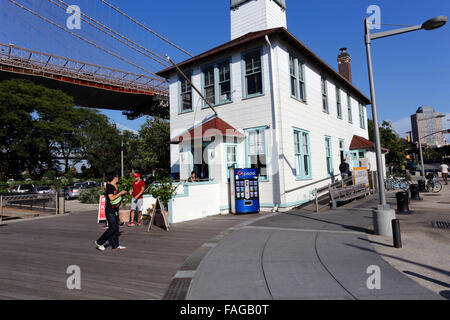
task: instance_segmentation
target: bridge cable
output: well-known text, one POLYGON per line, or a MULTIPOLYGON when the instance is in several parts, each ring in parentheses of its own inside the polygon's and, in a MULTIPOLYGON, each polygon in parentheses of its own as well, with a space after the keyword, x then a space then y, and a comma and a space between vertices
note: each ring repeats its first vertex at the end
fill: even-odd
POLYGON ((119 9, 104 0, 99 0, 103 3, 108 6, 112 9, 124 16, 138 25, 146 30, 150 32, 159 38, 173 46, 184 53, 190 56, 190 57, 194 57, 192 55, 178 46, 171 42, 167 39, 153 31, 147 27, 143 24, 131 17, 119 9))
POLYGON ((119 55, 104 48, 87 39, 80 36, 70 31, 50 20, 27 8, 13 0, 7 0, 10 2, 32 14, 49 23, 58 28, 63 30, 80 39, 86 42, 107 53, 133 66, 143 71, 148 74, 150 74, 159 78, 155 78, 149 77, 149 78, 153 80, 161 81, 161 78, 155 74, 120 56, 119 55))
MULTIPOLYGON (((108 32, 104 30, 83 18, 80 18, 84 21, 98 30, 108 35, 118 41, 124 44, 130 48, 142 54, 160 64, 166 67, 169 67, 169 65, 160 61, 140 50, 132 46, 124 41, 120 39, 108 32)), ((147 51, 161 59, 163 58, 149 50, 143 47, 124 36, 111 29, 92 18, 83 13, 80 14, 83 16, 104 28, 110 31, 129 42, 147 51)), ((66 8, 52 0, 47 0, 50 2, 64 10, 66 8)), ((56 0, 66 6, 68 5, 60 0, 56 0)))

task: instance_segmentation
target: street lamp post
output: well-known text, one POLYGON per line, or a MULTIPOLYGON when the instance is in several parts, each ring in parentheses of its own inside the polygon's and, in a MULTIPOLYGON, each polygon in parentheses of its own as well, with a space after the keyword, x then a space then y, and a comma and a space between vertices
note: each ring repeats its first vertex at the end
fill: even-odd
POLYGON ((377 168, 379 191, 379 198, 380 202, 377 209, 373 211, 374 227, 375 235, 392 236, 392 227, 391 222, 395 217, 395 211, 387 204, 384 186, 384 167, 382 159, 381 146, 379 132, 379 126, 377 110, 372 60, 371 49, 371 41, 377 39, 396 35, 423 29, 426 30, 431 30, 439 28, 446 24, 448 18, 444 16, 440 16, 427 21, 422 25, 409 27, 383 32, 371 34, 370 31, 370 24, 367 18, 365 20, 365 39, 368 67, 372 108, 372 112, 374 127, 375 148, 376 156, 377 168))
POLYGON ((121 178, 125 177, 124 176, 124 133, 122 132, 120 133, 121 139, 121 178))

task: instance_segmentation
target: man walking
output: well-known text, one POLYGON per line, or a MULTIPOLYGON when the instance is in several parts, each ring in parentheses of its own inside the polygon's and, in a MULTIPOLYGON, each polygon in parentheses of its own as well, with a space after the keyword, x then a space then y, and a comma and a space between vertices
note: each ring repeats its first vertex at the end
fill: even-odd
POLYGON ((443 162, 442 162, 440 166, 441 171, 443 179, 444 179, 445 185, 448 185, 448 169, 449 169, 448 165, 443 162))
POLYGON ((343 159, 342 163, 340 164, 339 168, 341 175, 342 180, 345 180, 349 175, 350 166, 349 165, 346 161, 346 159, 343 159))
POLYGON ((130 193, 133 197, 131 205, 131 210, 130 217, 131 221, 128 223, 128 227, 133 227, 135 226, 134 222, 135 212, 139 213, 138 214, 138 225, 140 225, 142 217, 143 201, 143 193, 144 195, 146 185, 145 184, 141 179, 141 178, 140 174, 136 173, 134 176, 135 180, 133 183, 133 190, 130 191, 130 193))
POLYGON ((119 180, 118 175, 114 175, 107 178, 108 183, 105 188, 106 197, 105 210, 107 220, 108 224, 108 228, 98 240, 94 242, 98 251, 105 251, 104 245, 108 240, 112 246, 112 250, 116 251, 125 249, 127 248, 119 245, 119 210, 122 198, 123 195, 128 194, 126 190, 118 192, 117 183, 119 180))

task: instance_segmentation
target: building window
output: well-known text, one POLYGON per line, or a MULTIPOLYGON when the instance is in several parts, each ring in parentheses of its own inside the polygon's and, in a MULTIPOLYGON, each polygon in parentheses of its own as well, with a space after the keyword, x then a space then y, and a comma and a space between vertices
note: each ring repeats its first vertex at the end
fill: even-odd
POLYGON ((348 118, 348 122, 351 123, 352 123, 352 113, 351 98, 350 94, 347 93, 347 102, 348 118))
POLYGON ((345 158, 345 143, 343 139, 339 139, 339 143, 340 157, 340 162, 342 163, 345 158))
POLYGON ((311 174, 311 168, 310 143, 309 132, 297 129, 294 129, 294 150, 296 170, 296 175, 298 179, 310 179, 312 175, 311 174))
POLYGON ((254 52, 243 55, 244 65, 244 72, 245 76, 244 81, 244 97, 246 98, 254 96, 263 95, 262 65, 261 56, 260 50, 254 52))
POLYGON ((238 148, 237 144, 226 144, 226 154, 227 174, 227 179, 231 178, 230 177, 230 169, 233 169, 238 167, 238 148))
POLYGON ((337 112, 337 117, 341 119, 342 119, 342 108, 341 99, 340 88, 338 87, 336 87, 336 94, 337 112))
POLYGON ((331 137, 325 137, 325 142, 326 160, 327 172, 329 175, 333 175, 334 174, 333 171, 332 154, 332 150, 331 137))
POLYGON ((306 92, 305 73, 305 65, 299 59, 298 62, 298 76, 300 100, 305 101, 306 101, 306 92))
POLYGON ((360 126, 363 130, 364 129, 366 128, 365 121, 364 107, 360 102, 359 106, 359 110, 360 126))
POLYGON ((304 63, 294 56, 290 54, 290 64, 291 86, 291 96, 302 101, 306 102, 306 97, 305 74, 305 68, 304 63))
POLYGON ((226 61, 219 64, 218 63, 219 79, 219 103, 224 103, 229 102, 232 100, 231 93, 231 80, 230 61, 226 61))
POLYGON ((266 137, 266 132, 265 128, 261 128, 257 129, 251 129, 247 131, 247 167, 256 168, 258 171, 259 178, 263 180, 268 180, 268 165, 267 160, 266 137))
MULTIPOLYGON (((185 112, 192 111, 193 99, 192 92, 192 88, 188 81, 186 79, 182 78, 180 80, 180 111, 181 113, 185 112)), ((187 78, 191 78, 191 74, 187 73, 186 74, 187 78)))
MULTIPOLYGON (((232 100, 231 89, 230 61, 225 61, 220 63, 213 66, 208 67, 203 70, 203 91, 204 95, 208 102, 212 105, 217 105, 229 102, 232 100)), ((203 107, 207 107, 205 103, 203 107)))
POLYGON ((215 75, 214 67, 210 67, 206 69, 205 69, 203 73, 204 79, 204 92, 206 100, 212 105, 216 105, 215 88, 215 75))
POLYGON ((291 96, 298 98, 297 89, 297 78, 296 67, 296 63, 295 56, 294 58, 291 54, 290 59, 290 66, 291 84, 291 96))
POLYGON ((323 112, 329 113, 328 102, 328 95, 327 86, 327 82, 326 78, 322 77, 321 80, 322 101, 323 103, 323 112))

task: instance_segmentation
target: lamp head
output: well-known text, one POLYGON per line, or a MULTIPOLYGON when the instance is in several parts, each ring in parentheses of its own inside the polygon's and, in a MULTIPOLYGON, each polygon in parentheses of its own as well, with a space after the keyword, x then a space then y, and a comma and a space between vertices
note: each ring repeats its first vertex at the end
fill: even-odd
POLYGON ((447 23, 448 19, 448 17, 446 16, 439 16, 426 21, 422 26, 422 28, 426 30, 433 30, 439 28, 443 26, 447 23))

